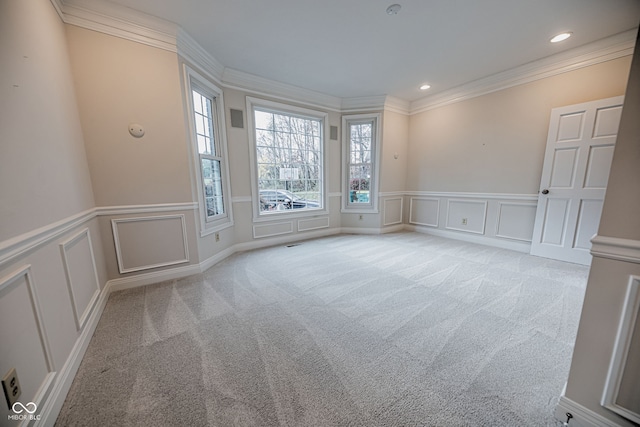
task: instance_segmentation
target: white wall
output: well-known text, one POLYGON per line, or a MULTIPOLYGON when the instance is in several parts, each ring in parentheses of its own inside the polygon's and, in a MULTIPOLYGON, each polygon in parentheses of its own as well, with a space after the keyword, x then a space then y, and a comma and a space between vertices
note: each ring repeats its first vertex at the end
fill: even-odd
POLYGON ((384 193, 387 192, 403 192, 407 189, 406 185, 408 158, 409 128, 409 116, 392 111, 384 111, 382 122, 382 135, 380 183, 380 191, 384 193))

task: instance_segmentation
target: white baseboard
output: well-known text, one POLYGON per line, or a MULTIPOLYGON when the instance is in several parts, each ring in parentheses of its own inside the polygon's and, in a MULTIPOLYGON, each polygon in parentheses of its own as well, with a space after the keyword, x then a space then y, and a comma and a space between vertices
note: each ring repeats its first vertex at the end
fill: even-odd
POLYGON ((398 224, 387 226, 381 229, 381 234, 391 233, 396 232, 404 231, 406 229, 404 223, 399 223, 401 224, 398 224))
POLYGON ((333 235, 341 233, 341 229, 337 228, 326 228, 322 229, 294 234, 289 234, 273 237, 257 239, 249 242, 239 243, 232 247, 233 253, 263 248, 283 244, 292 243, 298 241, 311 239, 333 235))
POLYGON ((352 234, 375 235, 384 234, 388 233, 401 231, 405 229, 405 224, 394 224, 396 225, 381 227, 383 228, 376 228, 372 227, 368 228, 360 227, 342 227, 340 230, 341 233, 348 234, 352 234))
POLYGON ((154 272, 138 274, 128 277, 124 277, 110 280, 106 283, 111 292, 147 285, 180 278, 200 273, 201 269, 199 264, 193 264, 174 268, 170 268, 154 272))
POLYGON ((559 402, 554 413, 554 417, 561 422, 566 422, 567 418, 567 413, 571 413, 572 417, 568 425, 570 427, 619 427, 621 425, 577 403, 563 395, 560 397, 559 402))
POLYGON ((82 331, 64 365, 58 373, 54 386, 45 403, 40 414, 41 418, 33 425, 46 427, 54 425, 78 370, 84 355, 103 312, 111 289, 106 285, 101 292, 99 298, 86 322, 82 331))
POLYGON ((219 252, 205 260, 199 264, 199 272, 203 272, 220 262, 237 252, 234 245, 219 252))
POLYGON ((496 247, 526 253, 530 253, 531 244, 527 242, 488 237, 483 235, 472 234, 466 233, 420 226, 405 224, 404 227, 405 230, 411 231, 442 237, 473 243, 496 247))

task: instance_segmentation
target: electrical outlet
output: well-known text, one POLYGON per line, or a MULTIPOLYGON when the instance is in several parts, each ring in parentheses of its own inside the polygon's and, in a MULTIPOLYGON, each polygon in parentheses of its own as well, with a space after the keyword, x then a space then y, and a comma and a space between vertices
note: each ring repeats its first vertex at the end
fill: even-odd
POLYGON ((220 241, 220 237, 219 233, 215 233, 215 241, 218 242, 220 241))
POLYGON ((462 218, 462 225, 465 225, 466 226, 468 222, 468 219, 466 218, 462 218))
POLYGON ((2 381, 2 385, 9 408, 10 409, 12 408, 13 404, 17 401, 21 394, 20 386, 15 368, 11 368, 3 378, 2 381))

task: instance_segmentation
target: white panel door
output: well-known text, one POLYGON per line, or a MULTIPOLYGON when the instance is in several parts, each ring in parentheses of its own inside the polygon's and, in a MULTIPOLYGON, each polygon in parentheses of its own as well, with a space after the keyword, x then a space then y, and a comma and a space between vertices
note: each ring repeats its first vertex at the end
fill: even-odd
POLYGON ((531 254, 566 261, 588 265, 591 263, 590 240, 597 232, 622 109, 623 96, 552 109, 531 248, 531 254))

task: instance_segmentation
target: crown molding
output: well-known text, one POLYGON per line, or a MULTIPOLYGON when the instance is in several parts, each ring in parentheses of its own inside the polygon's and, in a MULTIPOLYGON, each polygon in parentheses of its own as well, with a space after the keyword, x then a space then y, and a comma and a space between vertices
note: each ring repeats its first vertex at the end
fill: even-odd
POLYGON ((62 11, 62 7, 61 0, 50 0, 53 6, 61 20, 64 22, 64 15, 62 11))
POLYGON ((225 68, 223 75, 222 82, 224 86, 230 88, 248 92, 254 94, 282 100, 294 101, 300 104, 318 108, 319 107, 334 111, 341 112, 342 99, 337 97, 265 78, 241 71, 229 68, 225 68))
POLYGON ((342 112, 349 112, 347 113, 357 112, 380 111, 384 109, 386 98, 383 94, 378 96, 357 97, 347 98, 342 98, 341 103, 341 108, 342 112))
POLYGON ((414 115, 429 110, 523 84, 626 56, 632 55, 638 29, 634 29, 582 46, 563 52, 477 80, 470 82, 440 93, 414 101, 410 103, 410 114, 414 115))
POLYGON ((387 96, 385 100, 384 107, 385 111, 390 111, 406 115, 410 115, 410 102, 396 97, 391 96, 387 96))
POLYGON ((402 99, 386 95, 380 95, 376 96, 361 97, 347 98, 342 98, 341 111, 345 113, 378 111, 390 111, 406 115, 410 114, 409 106, 410 106, 409 102, 402 99))
POLYGON ((176 44, 178 29, 177 25, 114 3, 91 0, 80 1, 76 0, 53 0, 60 6, 63 22, 84 28, 173 52, 177 52, 176 44))
POLYGON ((177 33, 177 40, 176 42, 178 54, 188 61, 195 65, 204 73, 215 80, 218 84, 222 85, 222 80, 225 69, 224 65, 221 63, 208 52, 184 30, 179 26, 177 33))
POLYGON ((208 52, 183 29, 178 25, 114 3, 97 0, 50 0, 63 22, 176 53, 199 68, 222 86, 276 99, 296 102, 303 105, 339 112, 374 111, 385 110, 407 115, 412 115, 483 95, 633 54, 637 29, 631 30, 511 69, 411 102, 398 98, 383 95, 351 98, 341 98, 269 79, 226 67, 208 52))
POLYGON ((531 201, 533 202, 538 200, 538 194, 514 193, 498 193, 464 192, 452 192, 430 191, 404 191, 403 194, 410 197, 426 197, 459 198, 488 199, 493 200, 510 200, 531 201))

